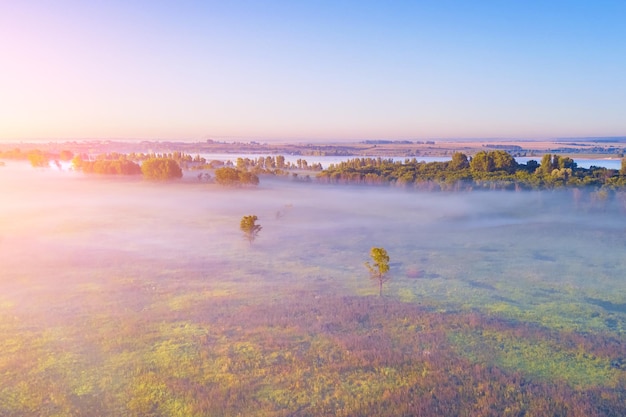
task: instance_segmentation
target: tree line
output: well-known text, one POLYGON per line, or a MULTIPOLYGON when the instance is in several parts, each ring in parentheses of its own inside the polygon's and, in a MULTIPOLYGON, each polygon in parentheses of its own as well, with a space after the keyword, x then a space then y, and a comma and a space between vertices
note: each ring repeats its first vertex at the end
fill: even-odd
MULTIPOLYGON (((316 177, 318 182, 381 185, 393 185, 431 191, 471 190, 476 189, 551 189, 567 187, 577 188, 590 187, 608 192, 626 187, 626 158, 622 159, 622 165, 620 170, 596 166, 581 169, 572 158, 550 153, 543 155, 540 162, 531 160, 524 164, 518 163, 510 153, 500 149, 480 151, 471 157, 459 152, 453 154, 451 160, 442 162, 420 162, 415 158, 396 161, 390 158, 356 158, 334 164, 323 170, 321 164, 309 164, 304 158, 290 163, 282 155, 253 158, 241 157, 234 163, 227 161, 208 161, 199 155, 193 156, 178 151, 169 153, 132 153, 126 154, 114 152, 98 155, 94 158, 81 154, 75 155, 69 150, 52 153, 35 149, 25 152, 17 149, 0 152, 0 159, 28 160, 35 167, 48 167, 52 161, 60 166, 59 161, 71 161, 75 169, 91 174, 118 175, 142 175, 151 179, 174 179, 182 177, 182 170, 215 170, 215 182, 224 185, 258 185, 260 175, 287 175, 290 170, 320 171, 316 177)), ((211 179, 210 175, 199 175, 200 179, 206 178, 211 179)), ((291 173, 296 180, 297 173, 291 173)))
POLYGON ((321 171, 323 168, 321 163, 310 164, 305 159, 299 158, 294 162, 288 162, 282 154, 277 156, 260 156, 257 158, 237 158, 236 163, 236 167, 240 169, 252 170, 253 172, 262 173, 282 174, 284 170, 292 170, 299 169, 304 170, 321 171))
POLYGON ((69 150, 62 150, 58 152, 48 152, 37 149, 27 151, 23 151, 18 148, 17 148, 0 152, 0 159, 19 160, 29 161, 33 167, 48 167, 52 161, 58 165, 60 161, 70 161, 74 156, 73 152, 69 150))
POLYGON ((518 163, 510 153, 502 150, 479 151, 472 158, 460 152, 453 154, 450 161, 440 162, 418 162, 416 158, 407 159, 403 162, 382 158, 357 158, 331 165, 316 176, 320 182, 335 183, 372 184, 388 184, 419 189, 438 190, 505 189, 551 189, 563 187, 590 187, 613 189, 626 187, 626 159, 622 159, 622 166, 620 170, 593 166, 587 169, 579 167, 573 159, 561 155, 545 154, 540 161, 531 160, 524 164, 518 163))
POLYGON ((74 168, 87 174, 114 175, 143 175, 144 178, 152 180, 167 180, 178 179, 182 177, 182 169, 175 160, 168 158, 158 157, 146 159, 140 164, 129 159, 124 155, 107 155, 99 157, 94 160, 83 159, 79 154, 72 159, 72 164, 74 168))
MULTIPOLYGON (((215 171, 214 181, 219 184, 227 186, 258 185, 260 174, 286 176, 292 170, 322 171, 321 163, 310 164, 304 159, 299 158, 294 162, 288 162, 284 155, 270 156, 261 156, 257 158, 239 157, 236 162, 215 160, 209 161, 198 154, 194 156, 179 151, 158 153, 152 152, 145 153, 141 152, 122 153, 116 152, 103 153, 92 157, 86 154, 75 154, 68 150, 64 150, 57 153, 47 152, 36 149, 24 152, 17 148, 9 151, 0 151, 0 159, 28 160, 33 167, 49 167, 52 162, 60 167, 59 161, 71 161, 74 169, 88 174, 111 175, 142 175, 146 178, 160 180, 177 179, 182 177, 182 170, 190 170, 201 171, 211 170, 215 171)), ((201 172, 196 177, 201 181, 205 180, 212 181, 211 175, 205 172, 201 172)), ((298 179, 297 173, 292 173, 294 179, 298 179)), ((311 180, 308 175, 305 179, 311 180)))

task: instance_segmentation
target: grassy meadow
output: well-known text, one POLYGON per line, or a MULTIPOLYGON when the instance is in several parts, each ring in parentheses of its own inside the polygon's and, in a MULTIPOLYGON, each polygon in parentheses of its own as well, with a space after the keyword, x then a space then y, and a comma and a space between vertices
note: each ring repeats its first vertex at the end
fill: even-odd
POLYGON ((94 177, 52 169, 35 169, 14 161, 0 167, 0 415, 7 416, 516 416, 626 416, 626 209, 617 198, 599 201, 567 191, 516 192, 426 193, 389 188, 321 185, 263 178, 259 187, 231 189, 193 181, 166 183, 94 177), (391 278, 381 298, 364 265, 372 245, 386 248, 391 258, 391 278), (256 214, 263 229, 251 246, 238 228, 241 217, 256 214))

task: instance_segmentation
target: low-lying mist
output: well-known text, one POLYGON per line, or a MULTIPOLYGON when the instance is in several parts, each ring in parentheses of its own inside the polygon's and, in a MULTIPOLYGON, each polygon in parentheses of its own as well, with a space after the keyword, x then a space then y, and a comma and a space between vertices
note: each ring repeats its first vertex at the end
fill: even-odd
MULTIPOLYGON (((622 255, 626 241, 626 224, 623 211, 617 202, 594 203, 590 197, 576 197, 571 191, 549 192, 501 192, 427 193, 380 187, 353 187, 297 183, 284 180, 263 179, 259 188, 230 189, 203 183, 155 183, 146 181, 93 178, 74 173, 27 169, 15 164, 0 169, 0 244, 1 286, 4 305, 44 311, 87 287, 104 289, 121 280, 170 290, 188 282, 231 297, 253 297, 259 302, 304 293, 376 294, 363 265, 372 246, 384 246, 391 256, 391 279, 385 295, 440 308, 508 309, 531 320, 541 320, 542 308, 560 309, 559 300, 567 296, 569 310, 574 303, 584 318, 597 313, 619 315, 609 330, 624 330, 624 311, 606 311, 591 299, 623 306, 626 297, 622 280, 625 267, 622 255), (257 214, 262 231, 251 246, 243 237, 238 227, 242 215, 257 214)), ((604 327, 602 320, 574 320, 567 325, 604 327)), ((138 308, 149 308, 152 300, 147 296, 138 308)), ((60 304, 54 307, 63 310, 70 307, 60 304)))
POLYGON ((0 414, 7 417, 71 415, 129 416, 404 415, 555 415, 567 409, 575 416, 624 415, 626 302, 624 250, 626 229, 622 196, 585 191, 425 193, 386 187, 331 186, 268 177, 256 188, 227 188, 191 180, 163 183, 132 179, 91 177, 76 173, 9 163, 0 170, 0 414), (385 248, 390 256, 390 281, 385 284, 382 298, 365 265, 372 246, 385 248), (240 231, 240 220, 247 215, 257 215, 262 229, 251 244, 240 231))

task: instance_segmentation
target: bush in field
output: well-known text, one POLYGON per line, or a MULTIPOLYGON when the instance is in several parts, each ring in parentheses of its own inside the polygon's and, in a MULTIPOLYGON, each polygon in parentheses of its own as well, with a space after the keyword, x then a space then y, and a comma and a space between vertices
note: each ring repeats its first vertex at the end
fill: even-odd
POLYGON ((178 179, 182 177, 182 170, 179 165, 175 160, 168 158, 151 158, 144 161, 141 166, 141 172, 146 179, 157 180, 167 180, 178 179))

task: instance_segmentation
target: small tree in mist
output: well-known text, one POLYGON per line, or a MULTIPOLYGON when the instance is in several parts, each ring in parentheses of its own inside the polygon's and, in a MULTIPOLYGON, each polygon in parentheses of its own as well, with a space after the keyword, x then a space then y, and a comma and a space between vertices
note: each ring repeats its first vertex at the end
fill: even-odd
POLYGON ((240 228, 244 235, 251 245, 253 241, 254 241, 259 232, 262 230, 262 226, 255 223, 258 219, 257 215, 247 215, 242 218, 240 224, 240 228))
POLYGON ((384 283, 390 280, 387 274, 389 270, 389 263, 390 259, 388 253, 384 248, 372 247, 370 251, 370 256, 374 262, 371 264, 368 262, 364 263, 370 272, 371 279, 377 281, 379 286, 379 295, 382 296, 383 286, 384 283))

